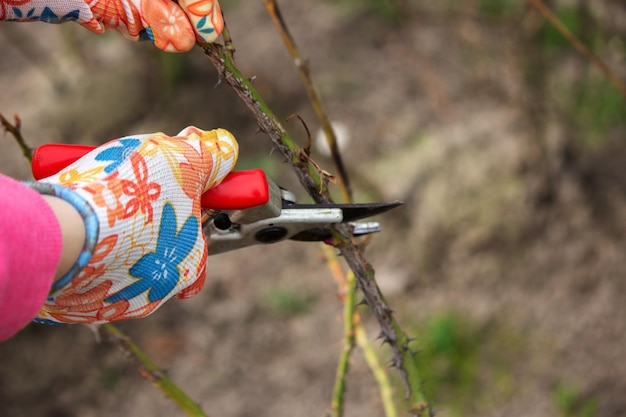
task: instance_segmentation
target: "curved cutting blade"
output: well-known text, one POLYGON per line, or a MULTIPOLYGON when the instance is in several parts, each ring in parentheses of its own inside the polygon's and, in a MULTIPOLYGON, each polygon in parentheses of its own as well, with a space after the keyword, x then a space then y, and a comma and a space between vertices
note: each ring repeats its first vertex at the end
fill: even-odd
POLYGON ((343 204, 339 203, 323 204, 300 204, 283 201, 283 208, 296 209, 312 209, 335 208, 341 209, 343 214, 343 222, 349 222, 374 216, 391 210, 403 204, 401 201, 377 203, 355 203, 343 204))

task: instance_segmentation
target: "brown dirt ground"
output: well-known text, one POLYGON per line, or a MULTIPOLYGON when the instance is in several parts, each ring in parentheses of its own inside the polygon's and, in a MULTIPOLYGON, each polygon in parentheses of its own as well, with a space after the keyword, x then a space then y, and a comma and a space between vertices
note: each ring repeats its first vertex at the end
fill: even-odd
MULTIPOLYGON (((626 266, 624 226, 626 218, 625 123, 614 126, 604 146, 568 159, 565 145, 578 138, 548 92, 545 97, 546 146, 553 188, 550 200, 538 205, 533 198, 533 178, 528 173, 528 150, 535 131, 528 118, 528 87, 523 68, 524 47, 520 34, 539 21, 532 12, 495 22, 477 13, 476 0, 428 5, 407 4, 401 29, 390 26, 376 14, 324 2, 283 2, 283 13, 310 64, 332 118, 347 125, 352 139, 344 154, 360 201, 404 199, 405 207, 379 219, 384 229, 367 250, 381 285, 401 324, 419 339, 425 322, 443 312, 453 312, 476 328, 479 363, 470 398, 459 412, 452 407, 454 391, 435 405, 444 415, 525 416, 560 416, 553 402, 556 387, 563 383, 576 389, 580 398, 597 401, 596 416, 626 416, 626 266)), ((170 302, 149 318, 119 324, 212 416, 321 416, 328 410, 341 339, 341 310, 336 287, 315 245, 281 243, 270 247, 256 247, 211 258, 206 289, 192 300, 170 302), (284 290, 305 298, 309 310, 291 315, 272 307, 271 296, 284 290)), ((156 53, 150 45, 129 43, 114 34, 98 37, 71 25, 5 24, 0 27, 0 111, 5 115, 20 114, 26 139, 34 146, 49 142, 97 143, 132 133, 158 131, 174 134, 186 125, 229 128, 240 140, 242 166, 261 165, 284 185, 299 190, 291 173, 257 129, 255 121, 227 87, 219 84, 215 71, 199 51, 176 57, 156 53)), ((109 344, 97 342, 91 330, 83 326, 51 327, 32 325, 0 347, 0 416, 174 416, 183 414, 137 373, 133 365, 109 344)), ((225 8, 239 63, 279 115, 300 114, 314 130, 317 126, 293 67, 259 1, 225 8)), ((346 416, 383 415, 376 386, 359 352, 351 360, 346 416)), ((618 32, 603 57, 626 79, 624 35, 626 16, 618 2, 591 2, 593 15, 618 32)), ((0 142, 0 172, 27 179, 28 168, 8 136, 0 142)), ((548 79, 576 80, 577 67, 587 64, 572 51, 550 70, 548 79)), ((378 332, 364 309, 370 335, 378 332)), ((294 133, 305 139, 299 124, 289 125, 294 133)), ((379 349, 384 362, 389 352, 379 349)), ((321 164, 332 166, 318 154, 321 164)))

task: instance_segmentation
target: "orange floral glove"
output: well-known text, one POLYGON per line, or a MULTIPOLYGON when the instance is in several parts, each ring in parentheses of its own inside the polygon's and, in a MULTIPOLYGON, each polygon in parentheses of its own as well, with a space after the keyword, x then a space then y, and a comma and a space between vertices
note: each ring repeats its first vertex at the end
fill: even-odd
POLYGON ((203 286, 206 270, 207 246, 201 223, 200 195, 217 184, 234 168, 238 153, 236 139, 224 129, 205 131, 190 126, 173 138, 161 133, 125 137, 108 143, 92 151, 57 174, 30 185, 41 193, 63 198, 75 207, 85 219, 87 237, 84 251, 68 274, 56 281, 36 321, 46 323, 99 323, 147 316, 174 295, 184 298, 197 294, 203 286))
POLYGON ((221 33, 223 26, 222 14, 217 0, 180 0, 177 4, 170 0, 0 0, 0 20, 13 21, 42 21, 50 23, 60 23, 68 21, 75 21, 99 35, 107 29, 115 29, 131 40, 151 39, 159 49, 170 52, 182 52, 190 50, 194 45, 197 38, 205 42, 214 42, 221 33))

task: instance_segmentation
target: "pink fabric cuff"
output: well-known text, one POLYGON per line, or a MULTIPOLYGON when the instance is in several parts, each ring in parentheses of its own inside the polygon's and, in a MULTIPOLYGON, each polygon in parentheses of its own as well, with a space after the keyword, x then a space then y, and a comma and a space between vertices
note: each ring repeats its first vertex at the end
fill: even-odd
POLYGON ((62 238, 60 226, 52 210, 38 192, 15 180, 0 174, 0 341, 10 338, 31 321, 44 303, 53 282, 54 275, 61 256, 62 248, 62 238))

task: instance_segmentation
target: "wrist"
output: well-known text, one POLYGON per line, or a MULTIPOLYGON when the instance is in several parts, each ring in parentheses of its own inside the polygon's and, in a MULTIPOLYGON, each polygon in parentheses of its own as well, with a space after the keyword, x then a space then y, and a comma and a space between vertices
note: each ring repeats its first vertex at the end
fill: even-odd
POLYGON ((62 237, 62 254, 54 276, 55 281, 67 273, 74 264, 76 263, 84 245, 86 234, 85 226, 81 215, 69 202, 57 197, 43 194, 43 198, 52 210, 59 224, 62 237))
POLYGON ((74 190, 60 185, 43 182, 32 182, 26 184, 40 193, 55 215, 59 224, 62 235, 62 256, 55 274, 55 281, 51 290, 51 295, 55 294, 69 283, 90 260, 97 242, 99 233, 99 225, 97 216, 90 204, 74 190), (77 254, 76 246, 80 246, 77 254))

